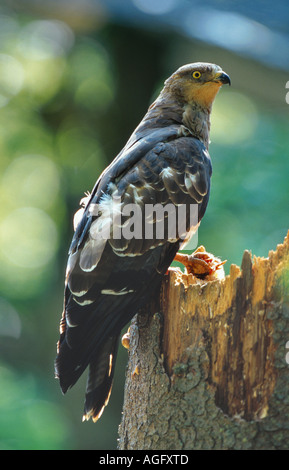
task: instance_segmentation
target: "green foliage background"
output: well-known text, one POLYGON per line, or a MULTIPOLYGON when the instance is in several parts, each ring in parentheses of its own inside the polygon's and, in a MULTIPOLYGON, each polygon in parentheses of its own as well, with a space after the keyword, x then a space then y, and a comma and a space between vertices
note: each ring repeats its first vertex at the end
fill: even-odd
POLYGON ((165 78, 182 64, 199 60, 219 63, 230 74, 233 86, 222 89, 216 100, 213 116, 210 153, 213 161, 212 193, 208 209, 198 234, 198 242, 216 255, 228 260, 226 270, 233 263, 240 264, 244 249, 250 249, 255 255, 265 256, 282 241, 288 230, 289 198, 289 160, 288 105, 285 101, 285 73, 216 48, 188 40, 173 32, 115 24, 107 19, 91 25, 88 18, 78 25, 69 17, 64 20, 3 8, 0 12, 0 449, 115 449, 117 439, 117 427, 120 421, 127 353, 121 347, 111 401, 98 424, 81 422, 85 383, 84 377, 64 398, 60 392, 53 368, 63 296, 64 277, 67 252, 72 235, 72 219, 84 192, 91 189, 100 173, 120 150, 158 92, 165 78))

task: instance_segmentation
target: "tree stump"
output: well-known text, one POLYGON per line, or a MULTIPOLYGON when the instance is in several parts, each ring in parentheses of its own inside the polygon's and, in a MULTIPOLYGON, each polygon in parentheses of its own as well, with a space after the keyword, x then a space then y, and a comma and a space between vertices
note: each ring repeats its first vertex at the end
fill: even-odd
POLYGON ((276 251, 270 251, 267 258, 252 257, 249 251, 244 252, 241 268, 231 264, 229 275, 220 280, 201 281, 191 275, 173 271, 165 278, 159 299, 135 316, 130 327, 130 344, 122 422, 119 428, 119 449, 130 450, 247 449, 288 449, 289 445, 289 231, 283 244, 277 246, 276 251))

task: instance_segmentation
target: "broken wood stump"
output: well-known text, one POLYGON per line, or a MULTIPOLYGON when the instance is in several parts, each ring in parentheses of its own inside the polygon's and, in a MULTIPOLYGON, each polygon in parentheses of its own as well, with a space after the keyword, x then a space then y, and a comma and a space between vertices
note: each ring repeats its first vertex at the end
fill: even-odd
POLYGON ((248 250, 244 252, 241 268, 231 264, 229 275, 221 279, 209 281, 196 279, 193 275, 173 271, 165 278, 159 299, 145 308, 132 321, 129 338, 129 354, 122 421, 119 428, 119 449, 166 450, 210 449, 288 449, 289 445, 289 232, 283 244, 277 246, 276 251, 270 251, 267 258, 253 257, 248 250))

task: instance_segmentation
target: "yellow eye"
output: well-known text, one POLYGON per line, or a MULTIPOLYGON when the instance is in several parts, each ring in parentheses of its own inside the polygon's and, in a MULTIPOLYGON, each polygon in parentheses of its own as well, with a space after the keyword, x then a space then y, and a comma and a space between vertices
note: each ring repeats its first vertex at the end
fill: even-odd
POLYGON ((193 72, 192 76, 194 77, 192 78, 199 79, 201 77, 201 73, 199 71, 195 71, 196 72, 193 72))

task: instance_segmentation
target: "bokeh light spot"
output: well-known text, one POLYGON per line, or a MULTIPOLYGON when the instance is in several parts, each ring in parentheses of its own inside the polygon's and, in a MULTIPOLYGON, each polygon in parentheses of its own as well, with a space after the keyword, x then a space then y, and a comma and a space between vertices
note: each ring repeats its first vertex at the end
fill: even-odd
POLYGON ((114 96, 115 89, 113 77, 110 67, 110 63, 105 50, 96 42, 89 42, 89 44, 83 44, 76 47, 70 61, 71 72, 70 77, 71 83, 76 93, 76 98, 77 104, 79 104, 91 107, 99 105, 102 110, 110 103, 114 96), (89 104, 90 99, 92 104, 89 104))
POLYGON ((10 213, 2 222, 0 226, 1 256, 15 265, 26 268, 33 269, 46 265, 56 253, 57 245, 57 232, 56 227, 52 219, 43 211, 39 209, 31 207, 17 209, 10 213))
POLYGON ((0 297, 0 336, 6 336, 16 338, 20 338, 21 328, 21 321, 18 313, 10 303, 5 299, 0 297))
POLYGON ((80 128, 74 127, 69 127, 69 123, 66 124, 63 129, 60 129, 57 139, 57 146, 60 154, 61 162, 67 167, 73 168, 82 167, 91 156, 94 155, 98 156, 100 160, 104 156, 97 138, 90 133, 80 128))
POLYGON ((79 105, 95 111, 101 111, 105 110, 112 101, 114 96, 113 90, 103 81, 96 80, 93 76, 83 81, 79 86, 76 91, 75 98, 76 103, 79 105))
POLYGON ((6 54, 0 54, 0 88, 1 92, 0 99, 0 106, 4 105, 8 102, 10 98, 20 92, 22 88, 23 84, 24 76, 23 66, 16 58, 6 54))
POLYGON ((255 104, 246 96, 237 92, 230 92, 229 94, 224 93, 219 95, 214 105, 212 116, 211 141, 214 142, 226 145, 239 143, 247 139, 254 134, 258 121, 258 114, 255 104))
POLYGON ((55 57, 62 56, 68 52, 74 43, 74 35, 71 29, 64 23, 60 21, 44 20, 31 21, 26 27, 21 29, 21 33, 19 37, 19 44, 18 48, 24 57, 34 60, 43 60, 50 59, 55 57))
POLYGON ((26 89, 30 94, 30 97, 36 99, 38 104, 47 102, 56 94, 61 85, 66 63, 62 57, 55 58, 48 58, 42 61, 33 60, 30 58, 26 60, 24 64, 25 70, 25 81, 24 85, 26 89))
POLYGON ((57 198, 59 190, 60 182, 59 173, 57 168, 53 161, 48 158, 41 155, 24 155, 13 160, 4 173, 2 179, 0 187, 2 193, 5 197, 7 201, 17 207, 22 206, 33 206, 43 209, 47 209, 51 207, 57 198))
POLYGON ((176 0, 133 0, 133 2, 137 8, 146 13, 151 14, 159 15, 164 14, 169 12, 176 6, 177 2, 176 0))

